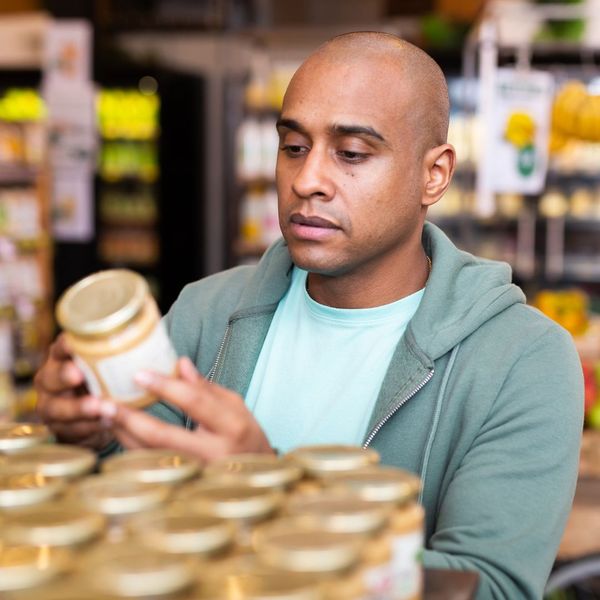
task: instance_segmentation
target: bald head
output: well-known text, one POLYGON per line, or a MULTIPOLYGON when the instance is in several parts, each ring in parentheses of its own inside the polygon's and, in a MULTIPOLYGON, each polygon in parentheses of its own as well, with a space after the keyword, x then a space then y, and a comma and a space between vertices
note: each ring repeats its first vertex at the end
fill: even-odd
POLYGON ((415 46, 393 35, 380 32, 352 32, 335 37, 318 48, 301 66, 294 78, 301 77, 306 71, 316 67, 337 69, 346 68, 358 63, 368 64, 373 73, 379 73, 388 80, 387 91, 402 97, 408 110, 400 116, 409 118, 418 146, 422 152, 445 143, 447 138, 449 115, 449 101, 447 84, 440 68, 430 56, 415 46))

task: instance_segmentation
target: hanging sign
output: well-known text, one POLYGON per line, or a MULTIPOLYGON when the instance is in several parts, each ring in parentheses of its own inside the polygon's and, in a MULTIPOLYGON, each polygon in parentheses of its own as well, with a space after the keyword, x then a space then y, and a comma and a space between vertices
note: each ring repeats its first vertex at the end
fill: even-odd
POLYGON ((552 76, 545 72, 502 68, 497 71, 492 102, 493 110, 487 112, 489 121, 485 125, 486 136, 485 153, 487 185, 492 192, 509 193, 538 194, 544 189, 548 163, 548 146, 554 82, 552 76))

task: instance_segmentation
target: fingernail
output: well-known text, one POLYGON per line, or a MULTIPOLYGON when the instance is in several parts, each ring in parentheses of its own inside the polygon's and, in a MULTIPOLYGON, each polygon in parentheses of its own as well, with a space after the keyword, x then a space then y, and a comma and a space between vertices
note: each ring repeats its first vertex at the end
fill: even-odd
POLYGON ((100 407, 100 400, 96 397, 89 396, 85 398, 81 401, 81 409, 84 414, 88 416, 95 416, 98 414, 100 407))
POLYGON ((106 401, 101 401, 99 408, 99 412, 103 418, 112 419, 116 415, 117 411, 117 407, 114 403, 106 401))
POLYGON ((152 372, 142 370, 136 373, 134 377, 134 381, 139 385, 143 387, 147 387, 152 385, 156 382, 156 378, 152 372))

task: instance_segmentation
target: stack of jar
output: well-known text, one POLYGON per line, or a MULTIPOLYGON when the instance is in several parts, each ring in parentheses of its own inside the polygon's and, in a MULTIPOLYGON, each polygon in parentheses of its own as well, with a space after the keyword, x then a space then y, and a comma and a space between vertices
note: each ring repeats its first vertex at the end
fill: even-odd
POLYGON ((50 433, 42 424, 0 424, 0 596, 9 600, 64 600, 138 598, 185 600, 256 600, 276 597, 281 600, 416 600, 422 597, 423 510, 416 501, 421 481, 412 474, 380 465, 375 450, 349 446, 314 446, 299 448, 282 457, 251 454, 229 457, 205 467, 180 453, 164 450, 136 450, 113 456, 98 466, 94 453, 86 449, 52 443, 50 433))

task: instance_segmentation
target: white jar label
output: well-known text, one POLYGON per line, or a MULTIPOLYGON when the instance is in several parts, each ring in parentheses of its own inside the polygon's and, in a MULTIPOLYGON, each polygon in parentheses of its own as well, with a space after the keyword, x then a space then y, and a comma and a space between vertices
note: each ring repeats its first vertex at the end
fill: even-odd
POLYGON ((392 543, 392 556, 394 580, 394 592, 392 597, 398 600, 405 600, 413 598, 421 593, 423 586, 422 555, 424 543, 423 531, 416 532, 394 536, 392 543))
POLYGON ((96 368, 106 387, 109 396, 115 399, 127 402, 133 401, 147 393, 134 382, 134 376, 141 370, 148 369, 164 375, 170 375, 174 373, 177 357, 166 331, 165 324, 161 321, 144 341, 127 351, 101 360, 96 363, 96 368))
POLYGON ((85 378, 87 387, 91 395, 99 397, 102 396, 102 389, 94 371, 91 369, 85 361, 77 356, 73 356, 73 359, 76 365, 81 371, 85 378))
POLYGON ((363 580, 365 588, 367 592, 367 598, 370 600, 389 600, 397 597, 393 595, 395 582, 393 568, 393 563, 389 563, 366 569, 363 574, 363 580))

